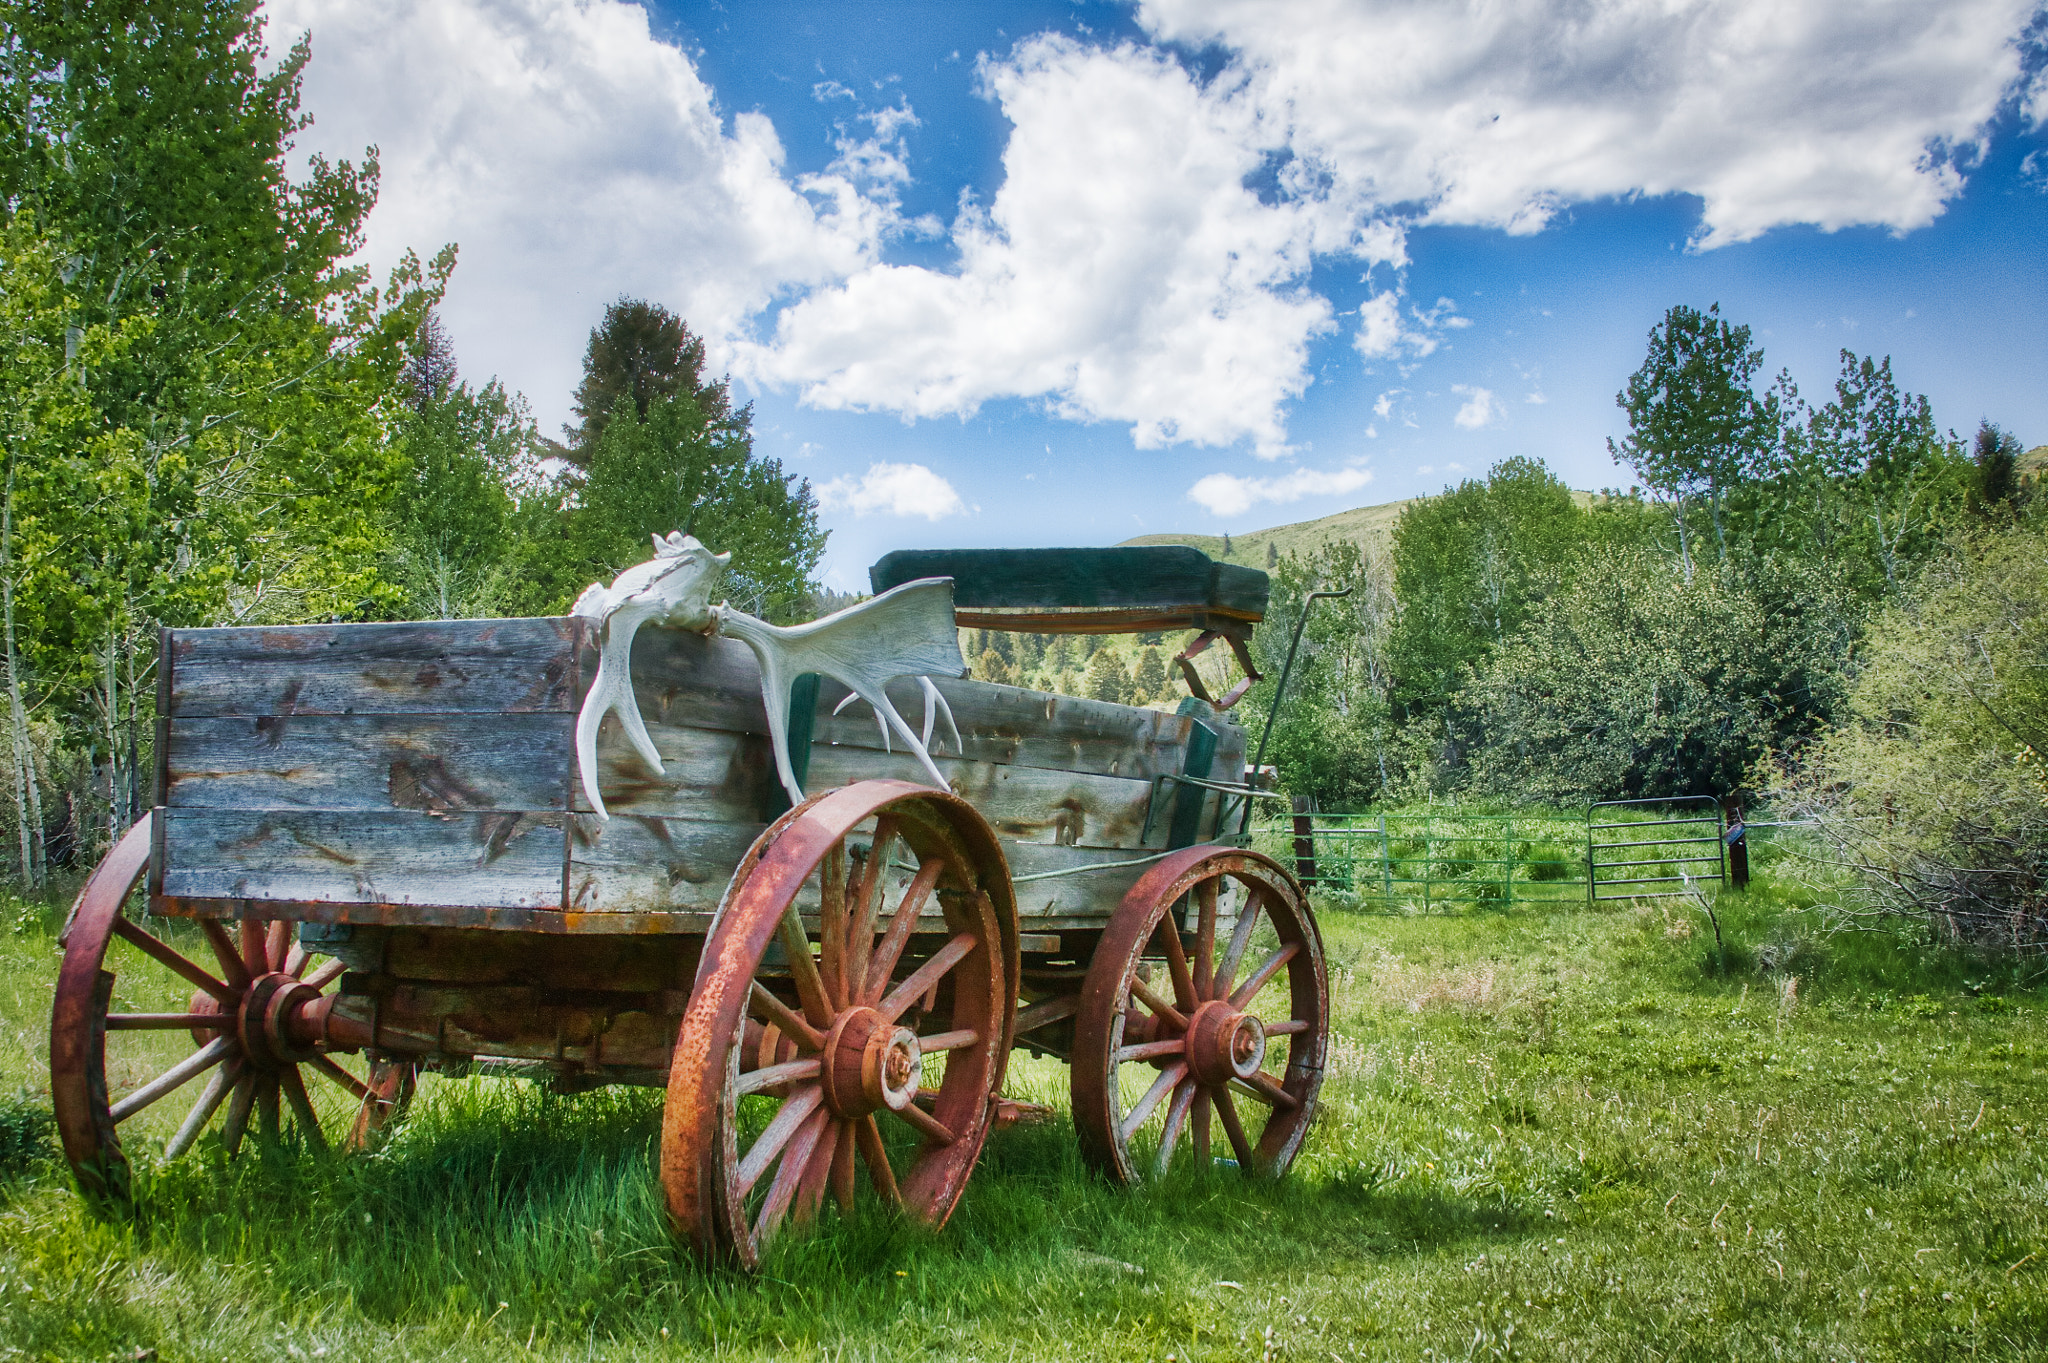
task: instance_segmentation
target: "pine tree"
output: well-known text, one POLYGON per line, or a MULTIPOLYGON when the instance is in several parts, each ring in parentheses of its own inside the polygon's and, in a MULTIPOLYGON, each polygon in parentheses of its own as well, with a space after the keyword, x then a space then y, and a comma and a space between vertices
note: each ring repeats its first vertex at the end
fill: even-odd
POLYGON ((1147 647, 1140 654, 1133 678, 1134 702, 1143 704, 1168 699, 1168 675, 1160 650, 1155 647, 1147 647))
POLYGON ((974 675, 977 679, 997 684, 1014 684, 1014 675, 1009 665, 993 648, 982 651, 974 666, 974 675))
POLYGON ((1086 689, 1089 698, 1127 705, 1131 700, 1131 680, 1119 656, 1114 649, 1099 649, 1091 659, 1087 670, 1086 689))

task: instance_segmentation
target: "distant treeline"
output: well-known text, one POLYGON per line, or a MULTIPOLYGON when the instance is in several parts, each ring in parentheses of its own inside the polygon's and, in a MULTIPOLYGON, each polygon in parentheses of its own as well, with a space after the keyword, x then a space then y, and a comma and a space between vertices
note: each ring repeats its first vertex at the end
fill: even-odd
MULTIPOLYGON (((1435 796, 1570 803, 1606 798, 1745 791, 1761 758, 1790 750, 1842 718, 1876 619, 1908 598, 1929 564, 1953 555, 1972 533, 2020 523, 2036 506, 2017 475, 2018 442, 1988 422, 1968 441, 1938 428, 1926 399, 1901 390, 1889 362, 1844 352, 1833 396, 1814 407, 1783 373, 1766 385, 1749 328, 1679 305, 1651 332, 1646 360, 1618 394, 1630 434, 1609 448, 1641 481, 1582 504, 1539 460, 1507 458, 1481 478, 1405 507, 1385 552, 1343 541, 1277 563, 1273 610, 1256 644, 1274 674, 1307 591, 1350 589, 1346 599, 1317 604, 1271 746, 1285 787, 1334 808, 1435 796)), ((1246 702, 1254 721, 1273 698, 1271 679, 1246 702)))

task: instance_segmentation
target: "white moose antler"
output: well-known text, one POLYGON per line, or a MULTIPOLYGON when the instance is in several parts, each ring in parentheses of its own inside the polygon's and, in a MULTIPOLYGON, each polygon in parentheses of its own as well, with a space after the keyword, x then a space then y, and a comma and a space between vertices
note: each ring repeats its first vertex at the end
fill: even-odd
MULTIPOLYGON (((925 741, 912 731, 885 694, 886 682, 898 676, 917 675, 927 689, 926 740, 934 717, 930 698, 939 696, 930 675, 965 676, 967 669, 958 647, 950 577, 912 581, 820 620, 793 627, 779 627, 723 605, 712 610, 713 630, 744 642, 757 656, 778 775, 794 804, 805 798, 790 764, 786 729, 789 682, 810 671, 835 679, 872 706, 886 738, 891 724, 941 790, 950 785, 933 761, 925 741)), ((948 707, 946 714, 957 747, 959 738, 948 707)))
POLYGON ((571 613, 598 624, 600 667, 579 713, 575 738, 582 789, 594 813, 609 819, 597 782, 596 739, 605 714, 616 711, 632 747, 657 774, 665 770, 631 691, 631 646, 639 627, 651 623, 731 635, 747 645, 759 661, 763 696, 778 775, 794 804, 805 798, 789 761, 787 726, 789 682, 812 671, 837 680, 874 708, 886 745, 891 723, 941 790, 949 786, 927 749, 937 713, 943 711, 957 752, 962 743, 950 709, 929 675, 966 676, 954 623, 950 577, 911 582, 825 618, 795 627, 778 627, 726 605, 711 607, 708 600, 731 555, 717 555, 681 532, 654 539, 656 558, 620 573, 609 589, 594 583, 578 599, 571 613), (913 733, 884 693, 887 681, 904 674, 918 676, 926 701, 922 738, 913 733))
POLYGON ((653 536, 656 558, 620 572, 609 589, 594 583, 580 595, 571 612, 599 626, 600 667, 580 712, 576 728, 576 750, 584 795, 600 818, 609 819, 597 782, 596 739, 604 715, 615 710, 633 747, 657 774, 665 768, 648 734, 631 687, 631 649, 637 629, 650 622, 700 630, 708 628, 712 614, 708 599, 731 555, 715 555, 691 536, 677 532, 667 537, 653 536))

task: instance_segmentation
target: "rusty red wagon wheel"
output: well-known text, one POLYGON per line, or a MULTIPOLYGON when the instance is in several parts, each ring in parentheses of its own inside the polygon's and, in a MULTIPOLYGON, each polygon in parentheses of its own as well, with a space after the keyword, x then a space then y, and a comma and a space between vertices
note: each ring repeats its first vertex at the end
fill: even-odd
POLYGON ((309 1143, 325 1144, 305 1071, 325 1075, 360 1100, 358 1127, 363 1133, 386 1122, 395 1104, 376 1105, 371 1089, 322 1051, 318 1034, 342 963, 311 964, 288 919, 197 922, 215 962, 203 965, 123 914, 123 908, 149 865, 152 818, 144 817, 97 867, 76 902, 66 932, 51 1025, 51 1091, 61 1142, 82 1193, 106 1210, 125 1210, 132 1202, 130 1167, 119 1136, 123 1123, 203 1078, 197 1097, 164 1147, 168 1158, 185 1153, 225 1108, 220 1138, 231 1155, 238 1150, 253 1117, 264 1135, 277 1134, 287 1113, 309 1143), (174 1010, 125 1011, 117 1001, 146 992, 161 993, 172 977, 194 992, 174 1010), (163 1047, 166 1033, 189 1037, 190 1046, 163 1047), (117 940, 125 945, 112 962, 108 950, 117 940))
POLYGON ((1007 866, 995 837, 971 806, 951 794, 896 780, 853 784, 809 800, 764 833, 737 869, 710 933, 672 1061, 662 1139, 661 1172, 671 1217, 701 1255, 753 1267, 774 1234, 814 1217, 828 1192, 843 1210, 853 1208, 862 1179, 882 1203, 935 1227, 949 1218, 978 1159, 1007 1058, 1014 1007, 1017 932, 1007 866))
POLYGON ((1082 988, 1071 1074, 1074 1116, 1084 1154, 1095 1167, 1127 1185, 1163 1175, 1179 1159, 1210 1167, 1212 1114, 1242 1172, 1279 1175, 1291 1165, 1312 1122, 1327 1048, 1328 984, 1319 933, 1298 885, 1275 862, 1254 852, 1194 846, 1158 862, 1131 888, 1105 932, 1082 988), (1219 943, 1219 922, 1233 906, 1237 917, 1227 941, 1219 943), (1192 919, 1192 947, 1181 940, 1185 920, 1192 919), (1163 965, 1163 979, 1146 958, 1163 965))

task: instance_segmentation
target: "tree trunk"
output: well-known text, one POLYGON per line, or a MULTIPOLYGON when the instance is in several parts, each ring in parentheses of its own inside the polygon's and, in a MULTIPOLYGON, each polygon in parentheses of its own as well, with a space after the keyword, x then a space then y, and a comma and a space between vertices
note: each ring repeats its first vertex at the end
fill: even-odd
POLYGON ((15 563, 12 554, 12 516, 16 466, 14 452, 10 449, 4 498, 0 503, 0 644, 3 648, 8 702, 10 766, 18 825, 21 879, 28 889, 37 889, 42 884, 42 825, 40 803, 21 684, 14 611, 15 563))

